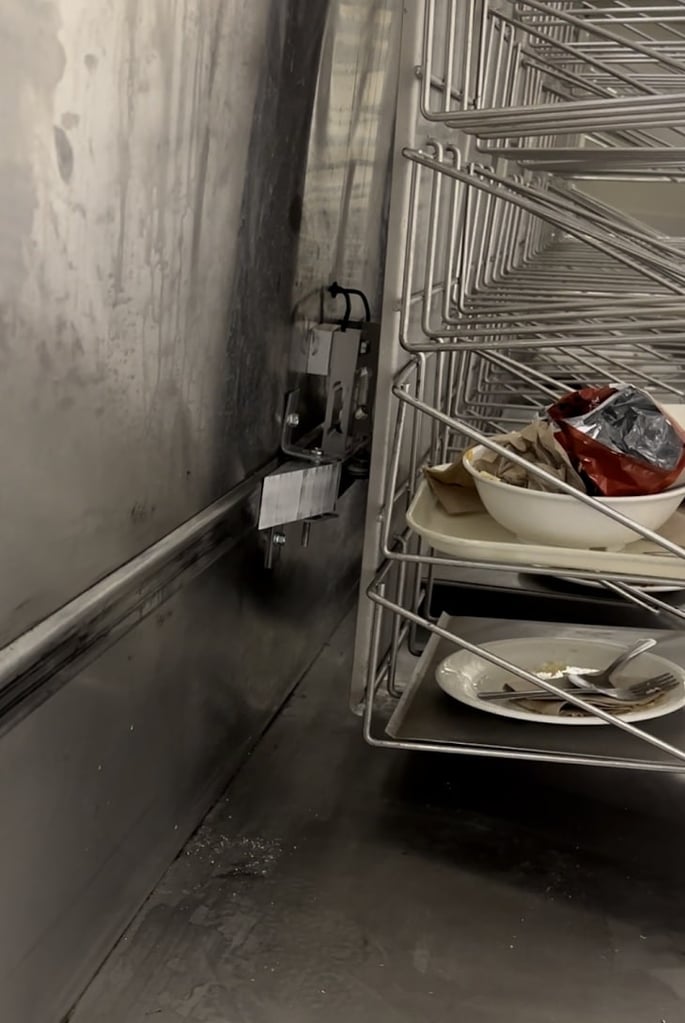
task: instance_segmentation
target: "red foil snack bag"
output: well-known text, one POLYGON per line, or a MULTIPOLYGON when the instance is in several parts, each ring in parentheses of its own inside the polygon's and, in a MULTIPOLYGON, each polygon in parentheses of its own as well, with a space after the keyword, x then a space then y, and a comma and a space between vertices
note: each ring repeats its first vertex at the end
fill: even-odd
POLYGON ((673 486, 685 470, 685 433, 646 393, 630 386, 619 388, 585 388, 569 393, 548 409, 547 414, 557 428, 556 438, 567 453, 572 464, 588 484, 588 492, 597 496, 635 496, 659 493, 673 486))

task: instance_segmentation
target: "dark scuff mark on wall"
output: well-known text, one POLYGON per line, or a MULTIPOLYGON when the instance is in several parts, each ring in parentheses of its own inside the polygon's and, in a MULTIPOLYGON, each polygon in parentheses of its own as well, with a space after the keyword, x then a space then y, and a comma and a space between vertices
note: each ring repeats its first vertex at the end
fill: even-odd
POLYGON ((70 181, 73 173, 74 165, 74 156, 72 147, 64 128, 54 125, 53 129, 58 168, 62 179, 66 184, 70 181))

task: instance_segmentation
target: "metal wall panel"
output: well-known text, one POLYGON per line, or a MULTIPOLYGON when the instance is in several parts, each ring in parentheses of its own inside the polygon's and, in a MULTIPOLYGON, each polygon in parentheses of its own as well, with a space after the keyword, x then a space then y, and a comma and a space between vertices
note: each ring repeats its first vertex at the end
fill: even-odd
MULTIPOLYGON (((319 318, 319 284, 335 281, 366 291, 375 315, 380 313, 387 223, 388 181, 392 146, 397 85, 401 4, 395 0, 339 0, 330 6, 315 100, 307 164, 307 179, 296 275, 297 314, 319 318)), ((340 317, 342 309, 327 299, 325 314, 340 317)))
MULTIPOLYGON (((3 0, 0 27, 0 101, 5 139, 0 161, 0 449, 4 477, 0 500, 0 642, 5 642, 190 516, 276 453, 294 320, 318 313, 320 291, 333 277, 366 290, 377 314, 382 282, 386 176, 394 113, 400 3, 391 0, 3 0)), ((264 571, 255 533, 159 609, 0 740, 0 802, 4 837, 0 847, 0 1018, 19 1023, 57 1023, 151 887, 339 619, 357 573, 365 489, 356 485, 342 498, 339 519, 314 525, 309 549, 298 549, 295 527, 271 574, 264 571)))
POLYGON ((0 558, 0 642, 13 636, 190 516, 272 454, 277 440, 287 358, 297 222, 289 213, 298 209, 326 6, 294 0, 77 0, 4 0, 0 42, 0 93, 7 123, 0 176, 0 463, 4 467, 0 511, 4 535, 0 558))
MULTIPOLYGON (((343 496, 340 519, 313 526, 309 549, 300 551, 294 531, 272 576, 263 570, 256 540, 248 541, 181 592, 6 735, 0 743, 0 801, 3 837, 0 847, 0 1020, 16 1023, 56 1023, 63 1018, 133 914, 221 791, 248 749, 349 606, 358 575, 356 537, 363 514, 364 488, 358 487, 343 496)), ((340 713, 345 714, 345 694, 340 692, 340 713)))

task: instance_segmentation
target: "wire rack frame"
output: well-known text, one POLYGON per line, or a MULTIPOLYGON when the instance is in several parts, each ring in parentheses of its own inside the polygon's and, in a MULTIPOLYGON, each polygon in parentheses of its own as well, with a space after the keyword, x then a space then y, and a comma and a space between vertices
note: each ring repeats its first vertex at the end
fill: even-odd
MULTIPOLYGON (((599 715, 609 724, 669 756, 670 762, 666 763, 662 760, 612 755, 607 742, 607 751, 593 755, 576 752, 556 753, 517 747, 513 735, 510 743, 497 745, 484 742, 457 742, 391 738, 379 731, 378 719, 384 722, 388 719, 383 712, 383 691, 392 692, 388 676, 397 650, 392 644, 383 655, 379 655, 384 615, 390 615, 401 636, 406 636, 410 626, 419 627, 459 649, 468 650, 496 665, 501 660, 480 646, 388 597, 384 574, 391 566, 387 562, 367 592, 374 608, 372 627, 371 653, 364 692, 363 711, 363 734, 366 742, 374 747, 545 762, 563 763, 581 766, 606 767, 680 773, 685 770, 685 751, 607 713, 599 715)), ((515 669, 514 673, 522 679, 540 686, 540 680, 522 669, 515 669)), ((509 671, 513 666, 504 660, 500 665, 509 671)), ((577 697, 577 706, 582 707, 585 701, 577 697)), ((590 708, 591 713, 597 713, 597 708, 590 708)))
MULTIPOLYGON (((637 5, 619 4, 593 21, 591 44, 602 39, 603 52, 583 53, 585 27, 568 21, 568 11, 589 22, 582 4, 501 3, 425 0, 423 64, 416 69, 423 119, 459 129, 453 141, 435 140, 403 150, 409 165, 409 214, 406 223, 397 346, 412 357, 392 383, 392 440, 379 517, 379 568, 367 590, 373 608, 363 705, 365 738, 372 744, 529 758, 531 752, 467 744, 403 743, 377 736, 373 721, 384 693, 396 698, 400 691, 397 671, 400 649, 419 627, 493 662, 488 652, 427 618, 421 603, 439 570, 471 567, 518 572, 521 565, 440 556, 402 522, 420 481, 422 465, 453 457, 469 440, 503 452, 491 439, 505 425, 526 422, 537 406, 587 378, 651 385, 663 400, 683 398, 682 238, 670 238, 568 186, 563 180, 593 168, 581 152, 591 142, 612 174, 640 177, 654 171, 643 151, 650 149, 672 169, 677 166, 673 137, 652 136, 645 125, 659 124, 678 133, 684 95, 672 87, 680 60, 665 46, 656 54, 641 42, 619 49, 615 25, 604 26, 621 9, 643 21, 637 5), (464 158, 464 135, 473 134, 479 147, 482 122, 470 115, 489 116, 488 140, 478 164, 464 158), (498 125, 496 103, 503 99, 516 118, 515 97, 526 109, 525 131, 511 134, 511 116, 498 125), (564 134, 548 129, 564 105, 564 134), (622 94, 609 98, 605 92, 627 76, 622 94), (509 71, 517 67, 515 83, 502 93, 509 71), (520 41, 523 31, 537 65, 520 41), (501 14, 522 21, 513 28, 501 14), (549 64, 557 77, 552 89, 549 64)), ((673 758, 672 765, 646 759, 542 755, 534 758, 682 771, 685 752, 606 712, 597 716, 673 758)), ((685 613, 635 585, 635 576, 615 572, 604 575, 603 584, 630 602, 683 624, 685 613)), ((673 557, 685 559, 685 549, 574 491, 570 496, 631 527, 673 557)), ((504 661, 499 664, 538 686, 541 680, 504 661)), ((592 570, 563 570, 567 578, 588 579, 592 570)), ((683 5, 668 5, 671 23, 683 13, 683 5)), ((531 574, 551 574, 549 567, 530 564, 531 574)), ((640 582, 662 580, 656 575, 640 575, 640 582)), ((571 701, 596 713, 580 696, 571 701)))
POLYGON ((540 347, 556 345, 672 345, 685 344, 685 318, 681 310, 685 278, 682 239, 662 237, 624 214, 580 193, 557 188, 548 177, 541 184, 495 174, 488 168, 473 165, 462 169, 458 150, 432 141, 422 150, 403 150, 411 165, 409 214, 406 225, 400 342, 409 352, 438 350, 454 339, 455 347, 540 347))
MULTIPOLYGON (((533 684, 540 685, 559 696, 563 693, 552 683, 541 683, 539 678, 457 634, 442 629, 421 610, 433 572, 441 567, 474 567, 503 570, 502 562, 466 561, 442 557, 423 547, 411 530, 393 531, 398 511, 406 508, 415 494, 422 462, 433 462, 443 449, 446 431, 466 432, 469 438, 503 452, 488 436, 445 415, 439 415, 418 396, 427 390, 436 390, 445 382, 439 371, 431 376, 419 360, 403 368, 393 390, 399 408, 382 517, 384 525, 382 541, 384 560, 368 591, 368 597, 375 606, 369 670, 366 687, 365 730, 367 738, 376 745, 397 744, 374 736, 373 727, 374 710, 381 690, 396 698, 400 692, 397 677, 398 650, 413 628, 420 627, 451 642, 455 648, 467 650, 533 684), (382 653, 380 649, 383 615, 390 617, 390 637, 382 653), (401 473, 407 450, 405 431, 410 437, 407 475, 401 473), (425 418, 439 422, 439 429, 435 431, 425 418), (412 575, 407 569, 420 569, 412 575)), ((617 594, 656 614, 668 613, 680 623, 685 622, 685 612, 629 584, 625 577, 619 573, 603 577, 603 582, 617 594)), ((617 728, 668 754, 678 762, 671 770, 685 770, 685 752, 606 711, 596 715, 617 728)), ((551 759, 611 766, 638 766, 665 769, 663 763, 646 760, 634 761, 612 757, 579 758, 534 756, 533 759, 551 759)), ((635 526, 636 530, 677 556, 685 559, 685 550, 652 532, 635 526)), ((455 752, 479 752, 485 755, 499 755, 496 750, 460 745, 450 749, 455 752)), ((597 711, 579 696, 570 700, 590 713, 597 711)), ((589 577, 587 572, 565 570, 564 576, 581 579, 589 577)), ((544 574, 550 572, 533 563, 525 567, 526 572, 544 574)), ((431 744, 415 743, 405 748, 433 748, 431 744)), ((582 501, 601 509, 593 499, 582 496, 582 501)), ((521 565, 511 566, 512 571, 521 571, 521 565)), ((661 581, 661 576, 653 576, 653 582, 661 581)), ((682 574, 685 581, 685 563, 682 574)))
MULTIPOLYGON (((415 555, 399 552, 394 542, 398 521, 397 508, 401 507, 400 521, 416 492, 424 466, 444 463, 446 456, 478 443, 527 470, 553 488, 638 533, 668 555, 683 560, 682 571, 678 578, 685 582, 685 549, 655 531, 639 525, 629 518, 559 480, 541 467, 533 466, 519 455, 504 448, 492 437, 520 421, 506 405, 502 409, 504 415, 495 417, 499 408, 494 405, 469 420, 440 410, 440 406, 449 406, 452 402, 450 373, 461 382, 468 371, 472 378, 475 371, 454 367, 447 353, 436 357, 419 357, 406 365, 397 376, 392 388, 396 414, 380 517, 383 524, 380 542, 383 559, 453 565, 453 559, 422 554, 415 555), (454 441, 457 436, 461 438, 461 444, 454 441), (484 426, 490 427, 490 432, 484 432, 484 426)), ((634 597, 660 611, 665 609, 663 603, 635 589, 634 597)), ((606 577, 629 588, 635 576, 617 571, 606 577)), ((551 574, 551 570, 532 563, 525 568, 531 573, 551 574)), ((660 583, 665 578, 658 574, 640 576, 641 582, 660 583)), ((586 569, 568 573, 579 578, 592 577, 592 564, 586 569)), ((506 568, 501 562, 479 562, 482 568, 506 568)), ((668 607, 674 616, 685 622, 685 612, 668 607)))
POLYGON ((423 81, 420 110, 426 122, 442 122, 477 136, 477 150, 514 159, 522 166, 555 171, 558 175, 576 179, 682 180, 685 173, 685 136, 683 132, 683 70, 685 66, 685 8, 679 3, 649 8, 626 2, 609 9, 590 4, 506 2, 426 0, 422 60, 419 70, 423 81))
MULTIPOLYGON (((536 0, 472 0, 458 5, 438 0, 426 0, 422 63, 430 75, 447 83, 441 104, 436 104, 424 90, 421 114, 427 120, 470 126, 503 125, 511 127, 521 111, 538 128, 541 119, 549 119, 550 135, 557 135, 569 111, 612 111, 641 110, 625 100, 645 100, 648 108, 658 100, 682 93, 684 10, 682 4, 655 5, 650 16, 644 6, 625 4, 620 21, 614 13, 602 18, 602 8, 597 5, 577 5, 575 11, 567 3, 536 0), (557 107, 552 125, 549 106, 557 107)), ((634 138, 649 143, 649 133, 634 138)))

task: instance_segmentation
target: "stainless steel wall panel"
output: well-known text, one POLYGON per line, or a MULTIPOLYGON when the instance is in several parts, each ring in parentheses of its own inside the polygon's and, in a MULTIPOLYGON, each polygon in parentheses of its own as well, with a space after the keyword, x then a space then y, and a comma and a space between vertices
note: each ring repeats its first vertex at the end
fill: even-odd
POLYGON ((34 0, 5 0, 0 46, 0 92, 8 123, 0 169, 0 463, 4 467, 0 511, 3 533, 0 558, 0 642, 10 638, 184 520, 273 454, 277 441, 289 341, 289 319, 297 245, 291 210, 301 198, 308 132, 327 5, 263 0, 141 0, 39 3, 34 0))
MULTIPOLYGON (((387 169, 392 138, 401 4, 389 0, 3 0, 0 24, 0 104, 3 132, 0 184, 0 645, 13 638, 202 509, 276 454, 285 392, 293 384, 289 349, 299 309, 318 317, 320 290, 334 278, 365 289, 377 314, 382 285, 387 169)), ((252 505, 240 512, 248 538, 150 615, 0 739, 0 906, 0 1019, 20 1023, 58 1023, 131 916, 340 618, 356 577, 365 497, 363 484, 344 493, 337 519, 313 524, 309 549, 298 547, 299 525, 287 529, 288 542, 266 573, 252 505)))
MULTIPOLYGON (((362 288, 368 296, 374 315, 379 316, 383 280, 390 163, 393 139, 402 5, 395 0, 343 0, 330 4, 325 32, 308 149, 307 178, 297 268, 295 296, 298 315, 319 318, 319 287, 336 280, 348 287, 362 288)), ((342 306, 326 299, 326 316, 340 318, 342 306)))
MULTIPOLYGON (((215 564, 0 740, 0 806, 3 812, 0 851, 0 1019, 20 1023, 59 1023, 151 888, 215 799, 273 713, 349 607, 358 576, 358 536, 365 498, 364 486, 355 486, 341 498, 339 519, 313 524, 309 549, 298 547, 299 526, 292 527, 272 574, 264 570, 256 535, 215 564)), ((345 714, 345 695, 340 692, 340 711, 345 714)))

